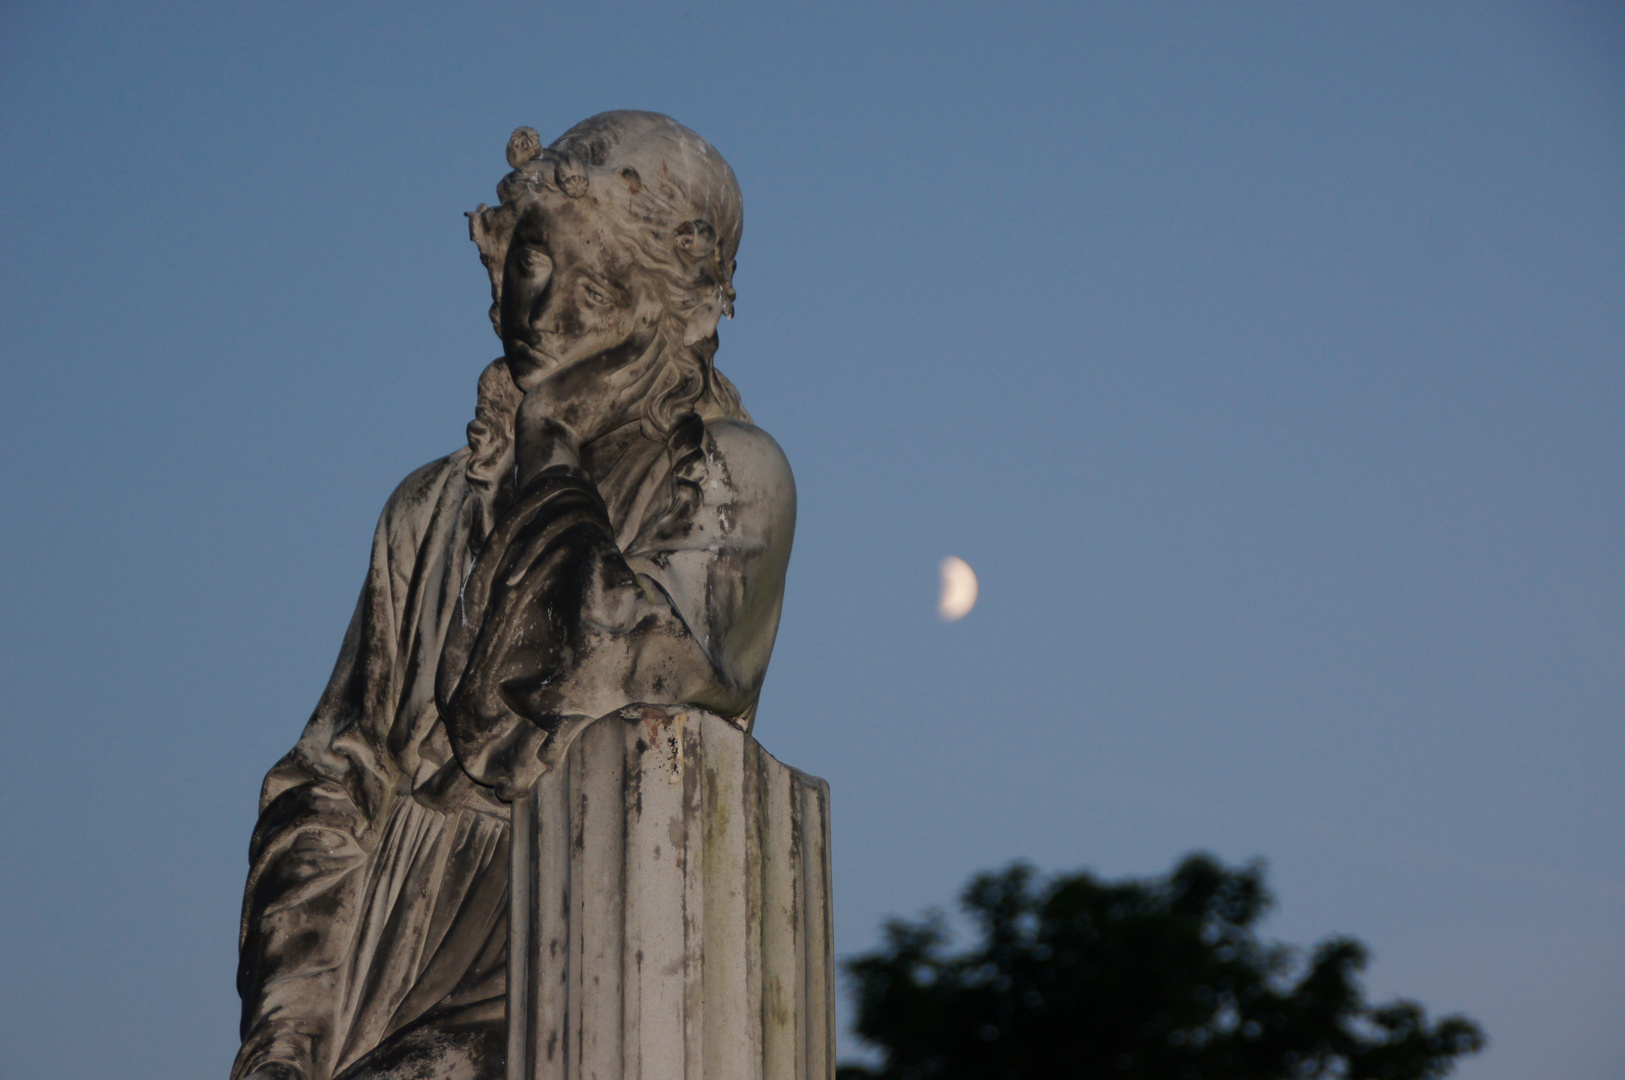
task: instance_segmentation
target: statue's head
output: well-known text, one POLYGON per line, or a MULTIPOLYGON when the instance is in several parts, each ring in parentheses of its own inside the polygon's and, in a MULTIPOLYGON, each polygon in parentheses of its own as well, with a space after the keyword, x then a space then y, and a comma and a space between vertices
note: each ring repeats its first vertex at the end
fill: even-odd
POLYGON ((732 170, 712 146, 689 129, 658 113, 618 110, 584 120, 544 149, 534 129, 520 127, 509 140, 507 158, 513 169, 498 185, 499 206, 470 213, 470 230, 492 279, 492 322, 503 342, 509 373, 522 391, 554 370, 602 359, 604 366, 648 365, 645 423, 651 434, 664 434, 682 415, 743 416, 737 394, 713 367, 719 318, 732 313, 735 258, 742 230, 742 198, 732 170))

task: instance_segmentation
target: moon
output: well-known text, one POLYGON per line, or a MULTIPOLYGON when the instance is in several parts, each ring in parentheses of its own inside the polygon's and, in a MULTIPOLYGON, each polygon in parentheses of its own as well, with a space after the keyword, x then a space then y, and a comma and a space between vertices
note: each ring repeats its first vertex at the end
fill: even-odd
POLYGON ((937 612, 943 620, 951 622, 962 618, 972 610, 978 598, 978 581, 972 568, 963 560, 950 555, 940 563, 941 577, 941 588, 937 612))

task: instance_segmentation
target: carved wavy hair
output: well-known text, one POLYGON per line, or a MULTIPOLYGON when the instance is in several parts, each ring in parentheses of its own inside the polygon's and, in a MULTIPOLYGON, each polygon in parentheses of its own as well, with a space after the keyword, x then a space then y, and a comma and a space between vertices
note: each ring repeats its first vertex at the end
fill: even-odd
MULTIPOLYGON (((714 305, 717 315, 733 316, 735 258, 742 230, 742 196, 731 168, 704 139, 670 118, 650 112, 613 111, 584 120, 544 149, 534 128, 519 127, 508 140, 507 159, 513 170, 498 184, 499 205, 469 212, 470 232, 489 274, 493 301, 489 315, 499 335, 503 269, 516 224, 527 209, 551 199, 591 197, 609 232, 638 254, 638 264, 658 282, 666 302, 658 331, 661 370, 641 416, 645 435, 667 442, 675 458, 692 456, 692 450, 671 445, 691 442, 689 418, 749 420, 736 389, 714 366, 718 335, 687 341, 687 326, 714 305)), ((502 360, 482 374, 475 420, 469 425, 470 479, 489 484, 510 463, 513 420, 522 396, 502 360)))

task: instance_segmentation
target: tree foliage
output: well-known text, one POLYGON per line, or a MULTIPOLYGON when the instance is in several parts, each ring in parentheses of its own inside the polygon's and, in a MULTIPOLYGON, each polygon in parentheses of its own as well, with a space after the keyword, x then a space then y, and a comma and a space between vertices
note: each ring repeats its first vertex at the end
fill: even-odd
POLYGON ((1322 942, 1305 958, 1297 949, 1258 940, 1255 928, 1272 904, 1260 865, 1229 869, 1207 855, 1196 854, 1163 878, 1106 882, 1082 871, 1039 883, 1024 863, 973 878, 961 900, 980 937, 969 951, 951 954, 943 918, 888 922, 882 947, 843 963, 857 1009, 856 1032, 882 1053, 878 1067, 843 1065, 839 1080, 1049 1080, 1098 1077, 1116 1080, 1425 1080, 1446 1075, 1458 1057, 1479 1051, 1486 1041, 1475 1022, 1458 1015, 1430 1023, 1422 1006, 1405 1000, 1369 1006, 1357 977, 1368 957, 1360 942, 1339 936, 1322 942))

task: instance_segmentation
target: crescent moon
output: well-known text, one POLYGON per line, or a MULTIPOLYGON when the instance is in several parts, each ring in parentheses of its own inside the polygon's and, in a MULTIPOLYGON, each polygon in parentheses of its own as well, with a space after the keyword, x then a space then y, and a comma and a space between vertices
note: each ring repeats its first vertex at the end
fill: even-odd
POLYGON ((941 618, 950 622, 959 620, 971 611, 978 598, 978 581, 972 568, 962 559, 951 556, 944 559, 941 564, 941 588, 938 606, 938 612, 941 618))

